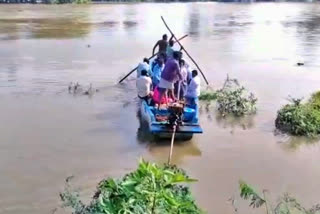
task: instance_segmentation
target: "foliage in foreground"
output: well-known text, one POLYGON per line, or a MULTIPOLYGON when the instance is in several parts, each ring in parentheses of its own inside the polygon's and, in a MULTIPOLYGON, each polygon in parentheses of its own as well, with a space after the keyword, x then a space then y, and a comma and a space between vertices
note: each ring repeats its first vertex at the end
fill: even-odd
POLYGON ((263 197, 262 197, 250 186, 244 182, 240 181, 240 194, 241 198, 245 199, 250 201, 250 206, 254 208, 258 208, 262 206, 263 205, 265 205, 266 213, 269 214, 320 214, 320 205, 318 204, 309 209, 304 208, 301 204, 298 203, 296 199, 292 197, 287 194, 284 194, 276 204, 277 205, 273 208, 271 203, 266 198, 265 194, 266 190, 263 191, 263 197))
POLYGON ((256 112, 256 105, 257 99, 252 93, 248 93, 246 89, 238 83, 237 79, 230 79, 228 76, 225 81, 224 86, 220 89, 216 91, 208 92, 202 92, 198 99, 208 101, 217 100, 217 109, 223 116, 227 114, 231 114, 235 116, 242 116, 248 114, 252 114, 256 112))
POLYGON ((74 209, 74 214, 96 214, 100 213, 113 214, 169 214, 177 213, 192 214, 198 214, 203 213, 195 203, 190 191, 189 187, 181 184, 197 181, 188 177, 184 171, 174 166, 165 165, 161 166, 141 160, 137 170, 124 176, 122 179, 116 180, 111 178, 101 181, 98 185, 97 190, 90 204, 86 206, 79 198, 79 194, 71 190, 68 181, 64 192, 60 194, 63 204, 74 209))
POLYGON ((320 92, 317 92, 311 96, 311 97, 306 103, 302 103, 302 99, 291 99, 291 103, 286 105, 279 110, 275 122, 276 127, 280 130, 293 135, 308 136, 316 136, 320 134, 320 92))

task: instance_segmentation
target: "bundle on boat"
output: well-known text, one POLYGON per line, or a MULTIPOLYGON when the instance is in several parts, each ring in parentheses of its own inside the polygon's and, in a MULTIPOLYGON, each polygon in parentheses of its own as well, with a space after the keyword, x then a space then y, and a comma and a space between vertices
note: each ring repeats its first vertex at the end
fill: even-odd
POLYGON ((202 92, 198 99, 208 101, 216 100, 217 104, 217 109, 223 116, 229 114, 236 116, 241 116, 249 114, 252 114, 256 112, 256 107, 257 99, 253 93, 249 93, 246 88, 240 85, 237 79, 232 79, 227 77, 222 88, 216 91, 210 91, 202 92))
POLYGON ((200 214, 204 213, 196 204, 186 183, 197 181, 189 178, 183 170, 171 165, 158 165, 141 160, 139 164, 138 169, 126 175, 120 179, 115 179, 109 178, 102 181, 98 184, 97 189, 92 201, 87 205, 80 201, 78 194, 73 192, 68 183, 64 192, 60 194, 62 200, 65 206, 71 206, 74 210, 73 214, 93 214, 102 213, 113 214, 117 213, 136 214, 161 214, 184 213, 200 214))
POLYGON ((276 128, 282 131, 293 135, 314 137, 320 135, 320 90, 319 92, 314 93, 308 101, 303 103, 302 99, 298 99, 290 98, 290 103, 282 107, 278 112, 277 117, 275 121, 276 128))

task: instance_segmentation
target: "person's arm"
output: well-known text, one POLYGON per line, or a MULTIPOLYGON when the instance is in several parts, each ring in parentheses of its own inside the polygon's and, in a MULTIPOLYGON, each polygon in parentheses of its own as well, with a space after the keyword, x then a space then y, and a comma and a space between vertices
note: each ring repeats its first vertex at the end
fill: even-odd
POLYGON ((176 66, 178 77, 179 77, 179 81, 183 80, 183 78, 181 72, 180 66, 177 64, 177 68, 176 66))
POLYGON ((155 50, 158 45, 159 45, 159 41, 158 41, 153 48, 152 56, 153 55, 155 54, 155 50))
MULTIPOLYGON (((170 37, 169 41, 173 40, 174 36, 174 34, 171 34, 171 39, 170 37)), ((175 43, 175 42, 174 41, 174 43, 175 43)))

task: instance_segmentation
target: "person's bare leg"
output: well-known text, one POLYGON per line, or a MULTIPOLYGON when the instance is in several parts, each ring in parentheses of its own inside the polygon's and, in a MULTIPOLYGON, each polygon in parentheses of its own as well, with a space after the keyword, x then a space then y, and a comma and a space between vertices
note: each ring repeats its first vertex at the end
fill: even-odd
POLYGON ((172 89, 168 89, 168 95, 169 93, 171 97, 175 102, 176 97, 175 99, 174 90, 172 89))
POLYGON ((159 91, 159 98, 158 111, 160 108, 163 96, 166 95, 166 89, 161 88, 159 91))

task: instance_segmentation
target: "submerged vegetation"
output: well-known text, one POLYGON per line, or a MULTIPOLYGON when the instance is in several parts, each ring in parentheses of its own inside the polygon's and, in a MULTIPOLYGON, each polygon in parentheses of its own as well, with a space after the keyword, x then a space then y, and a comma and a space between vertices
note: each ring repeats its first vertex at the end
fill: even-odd
POLYGON ((230 79, 228 76, 225 81, 224 86, 220 89, 216 91, 212 91, 202 92, 198 99, 208 101, 216 100, 217 104, 217 109, 223 116, 227 114, 231 114, 235 116, 242 116, 247 114, 251 114, 256 112, 256 106, 257 98, 253 94, 248 92, 244 87, 240 85, 237 79, 230 79))
MULTIPOLYGON (((254 208, 258 208, 264 205, 266 210, 266 214, 319 214, 320 212, 320 205, 318 204, 309 209, 304 208, 296 199, 287 194, 284 194, 277 203, 270 203, 266 196, 267 190, 263 190, 263 196, 259 195, 253 188, 244 182, 241 181, 239 187, 240 185, 240 197, 246 200, 250 200, 250 206, 254 208), (272 206, 272 204, 275 204, 275 207, 272 206)), ((237 212, 237 208, 235 206, 234 200, 232 200, 232 203, 235 208, 236 213, 237 212)))
POLYGON ((126 214, 162 214, 183 213, 198 214, 203 213, 195 203, 188 186, 182 184, 197 181, 188 177, 184 171, 174 166, 164 165, 161 166, 141 160, 137 170, 126 175, 122 179, 116 180, 111 178, 101 181, 98 185, 97 190, 92 200, 89 205, 85 205, 79 198, 79 193, 72 191, 67 179, 67 185, 64 192, 60 194, 64 206, 73 208, 75 214, 96 214, 100 213, 113 214, 117 213, 126 214))
POLYGON ((199 100, 209 101, 216 100, 217 98, 217 92, 213 91, 202 91, 199 97, 199 100))
POLYGON ((309 136, 314 137, 320 134, 320 91, 315 93, 314 93, 308 101, 302 104, 302 99, 295 99, 291 98, 291 103, 286 105, 279 110, 277 117, 275 121, 276 128, 284 132, 294 135, 305 136, 309 136))

